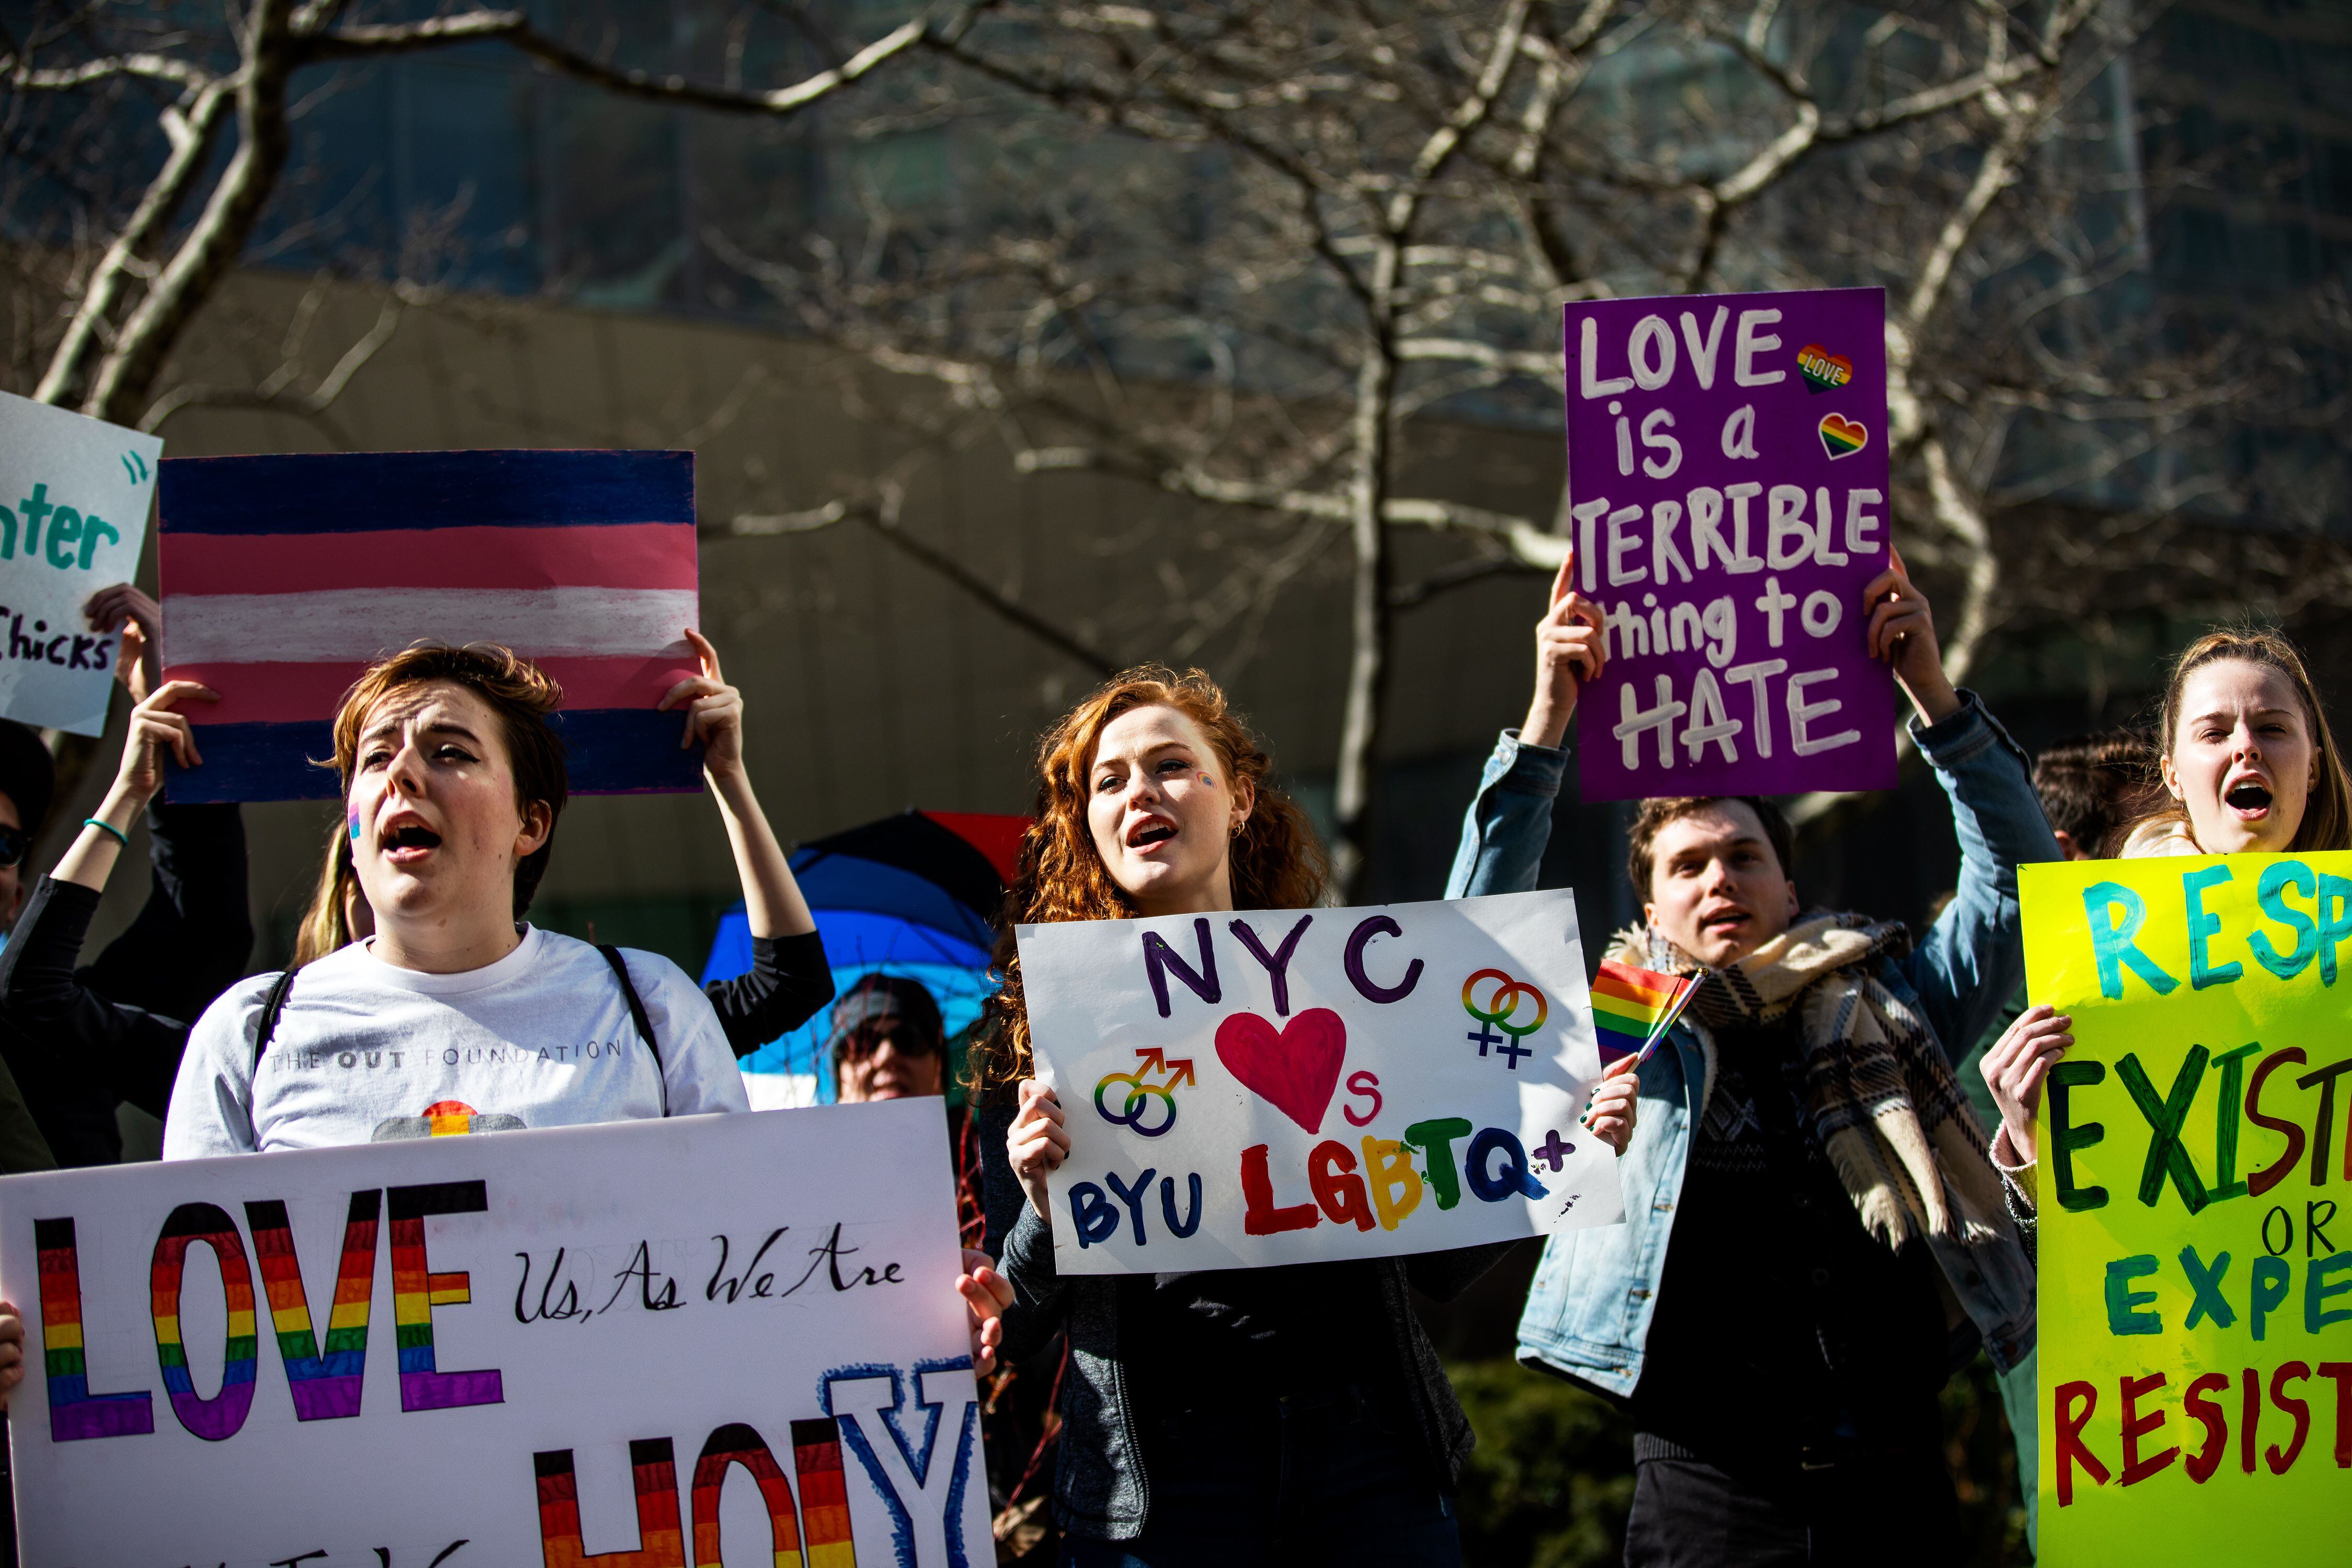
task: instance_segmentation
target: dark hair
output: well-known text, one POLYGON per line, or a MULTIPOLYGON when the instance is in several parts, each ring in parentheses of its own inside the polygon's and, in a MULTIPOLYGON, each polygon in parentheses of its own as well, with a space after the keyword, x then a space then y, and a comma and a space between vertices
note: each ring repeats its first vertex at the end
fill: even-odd
POLYGON ((415 685, 445 680, 478 694, 499 716, 520 810, 541 803, 549 812, 548 839, 517 865, 514 876, 514 917, 522 919, 549 863, 556 821, 567 802, 568 787, 563 742, 548 720, 562 702, 562 688, 536 666, 499 644, 474 643, 459 647, 424 640, 371 667, 345 694, 333 725, 335 768, 347 798, 354 774, 362 726, 376 706, 394 692, 415 685))
POLYGON ((2154 749, 2144 734, 2116 731, 2063 741, 2042 752, 2035 763, 2032 781, 2053 830, 2065 833, 2074 845, 2095 858, 2118 852, 2123 831, 2147 808, 2154 784, 2154 749))
POLYGON ((0 720, 0 793, 5 793, 16 809, 21 829, 29 836, 37 836, 50 807, 55 791, 55 765, 52 754, 36 730, 13 721, 0 720))
POLYGON ((1779 861, 1784 878, 1792 875, 1793 829, 1775 801, 1762 796, 1702 797, 1656 797, 1643 800, 1629 832, 1627 874, 1639 898, 1648 899, 1654 869, 1654 845, 1656 835, 1669 823, 1727 802, 1746 805, 1755 813, 1779 861))
POLYGON ((1017 876, 1006 900, 993 963, 1004 982, 988 1006, 984 1026, 967 1059, 975 1097, 1025 1078, 1032 1072, 1029 1029, 1014 927, 1024 923, 1132 918, 1138 911, 1108 873, 1096 847, 1087 821, 1087 777, 1101 731, 1127 711, 1155 705, 1174 708, 1200 729, 1230 780, 1250 782, 1255 801, 1229 850, 1232 893, 1236 909, 1294 910, 1320 904, 1328 878, 1328 858, 1302 809, 1271 784, 1272 759, 1213 680, 1199 668, 1178 673, 1165 666, 1141 666, 1121 673, 1089 695, 1039 739, 1038 809, 1022 841, 1017 876))
POLYGON ((885 1017, 896 1018, 907 1026, 907 1035, 897 1040, 897 1048, 906 1054, 947 1055, 947 1043, 942 1015, 929 989, 918 980, 877 972, 862 977, 845 993, 832 1009, 830 1050, 836 1077, 850 1047, 866 1025, 885 1017))
MULTIPOLYGON (((2288 638, 2274 630, 2254 627, 2235 627, 2212 630, 2184 649, 2175 663, 2167 685, 2157 746, 2160 755, 2168 757, 2176 742, 2187 678, 2204 665, 2232 659, 2276 669, 2288 679, 2304 711, 2314 746, 2312 787, 2295 835, 2286 848, 2292 851, 2331 851, 2352 847, 2352 784, 2301 654, 2288 638)), ((2148 824, 2172 822, 2189 831, 2189 819, 2184 805, 2168 800, 2133 824, 2133 832, 2148 824)))

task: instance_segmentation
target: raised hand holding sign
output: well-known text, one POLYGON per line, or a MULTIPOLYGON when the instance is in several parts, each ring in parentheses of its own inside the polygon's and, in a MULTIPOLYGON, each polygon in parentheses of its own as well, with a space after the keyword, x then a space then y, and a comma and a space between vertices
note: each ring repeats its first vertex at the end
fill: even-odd
POLYGON ((1895 782, 1894 693, 1865 635, 1866 587, 1888 564, 1884 291, 1840 289, 1768 294, 1598 301, 1567 306, 1569 483, 1576 584, 1605 629, 1577 715, 1580 782, 1586 800, 1891 787, 1895 782))

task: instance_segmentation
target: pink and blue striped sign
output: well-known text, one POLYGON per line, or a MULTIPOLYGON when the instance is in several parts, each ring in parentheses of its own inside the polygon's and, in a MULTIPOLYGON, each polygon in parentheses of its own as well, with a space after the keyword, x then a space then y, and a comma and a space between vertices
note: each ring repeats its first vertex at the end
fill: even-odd
POLYGON ((679 748, 683 718, 654 707, 676 682, 698 672, 683 631, 699 621, 691 452, 509 450, 165 459, 160 466, 160 558, 167 678, 197 679, 222 694, 218 704, 187 703, 205 765, 172 774, 170 796, 181 802, 333 798, 331 723, 342 694, 373 661, 420 639, 500 642, 530 658, 562 687, 571 790, 587 795, 698 789, 700 752, 679 748))

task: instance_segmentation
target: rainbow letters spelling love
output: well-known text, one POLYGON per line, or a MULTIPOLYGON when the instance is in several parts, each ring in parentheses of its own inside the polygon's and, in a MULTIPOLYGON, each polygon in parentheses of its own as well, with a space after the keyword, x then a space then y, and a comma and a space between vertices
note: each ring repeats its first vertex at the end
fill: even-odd
MULTIPOLYGON (((431 1410, 503 1402, 502 1379, 497 1369, 442 1373, 436 1363, 431 1310, 470 1300, 470 1279, 465 1271, 435 1272, 427 1261, 423 1221, 430 1215, 481 1213, 487 1208, 486 1184, 477 1181, 365 1190, 352 1194, 321 1353, 284 1202, 262 1199, 246 1205, 276 1341, 298 1421, 347 1418, 361 1414, 381 1205, 388 1192, 403 1410, 431 1410)), ((159 1234, 150 1270, 151 1315, 162 1375, 173 1413, 189 1432, 208 1441, 224 1441, 244 1427, 255 1395, 258 1341, 252 1259, 232 1218, 215 1205, 192 1202, 174 1208, 159 1234), (180 1301, 189 1251, 198 1242, 211 1249, 228 1305, 222 1386, 210 1399, 196 1393, 180 1331, 180 1301)), ((148 1393, 93 1394, 89 1388, 78 1250, 72 1219, 36 1220, 40 1274, 41 1334, 54 1442, 152 1434, 154 1418, 148 1393)))
MULTIPOLYGON (((502 1402, 502 1375, 496 1370, 441 1373, 436 1366, 430 1310, 470 1300, 468 1275, 431 1270, 425 1256, 425 1218, 487 1210, 487 1184, 473 1181, 358 1191, 351 1195, 321 1354, 285 1203, 261 1199, 244 1205, 297 1420, 345 1419, 361 1414, 380 1221, 388 1194, 403 1410, 413 1412, 502 1402)), ((211 1443, 235 1437, 249 1418, 257 1386, 257 1315, 251 1261, 233 1219, 215 1204, 188 1203, 174 1208, 161 1229, 150 1269, 152 1316, 163 1383, 173 1412, 190 1433, 211 1443), (178 1316, 189 1252, 199 1242, 214 1254, 228 1308, 221 1387, 208 1399, 192 1383, 178 1316)), ((796 1511, 792 1480, 756 1428, 741 1422, 720 1425, 703 1446, 689 1483, 696 1563, 719 1562, 719 1501, 730 1468, 743 1467, 766 1505, 774 1568, 855 1568, 856 1559, 838 1420, 821 1417, 791 1422, 792 1455, 802 1491, 796 1511)), ((73 1219, 36 1220, 40 1278, 40 1323, 53 1442, 149 1435, 155 1429, 150 1392, 91 1394, 83 1349, 79 1260, 73 1219)), ((664 1436, 629 1444, 641 1549, 627 1559, 644 1568, 685 1568, 685 1531, 672 1439, 664 1436)), ((551 1568, 587 1568, 619 1558, 587 1552, 582 1541, 572 1452, 562 1448, 533 1455, 542 1556, 551 1568)))
POLYGON ((562 731, 573 794, 699 789, 699 750, 680 750, 681 718, 655 707, 677 681, 700 673, 682 631, 700 620, 690 452, 479 451, 169 459, 160 465, 159 558, 163 609, 172 627, 166 679, 199 679, 221 696, 188 716, 200 726, 204 767, 171 774, 167 790, 178 801, 332 798, 337 778, 310 760, 332 755, 330 724, 343 693, 368 664, 420 638, 500 643, 530 658, 563 689, 562 731))

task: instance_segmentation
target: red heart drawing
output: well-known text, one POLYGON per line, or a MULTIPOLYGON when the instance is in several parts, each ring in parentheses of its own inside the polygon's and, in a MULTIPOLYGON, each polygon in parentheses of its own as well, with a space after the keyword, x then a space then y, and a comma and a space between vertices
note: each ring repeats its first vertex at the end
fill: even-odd
POLYGON ((1248 1011, 1230 1016, 1218 1026, 1214 1045, 1220 1060, 1246 1088, 1278 1109, 1311 1135, 1318 1131, 1339 1081, 1345 1051, 1345 1026, 1339 1015, 1328 1008, 1313 1008, 1296 1016, 1279 1033, 1265 1020, 1248 1011))

